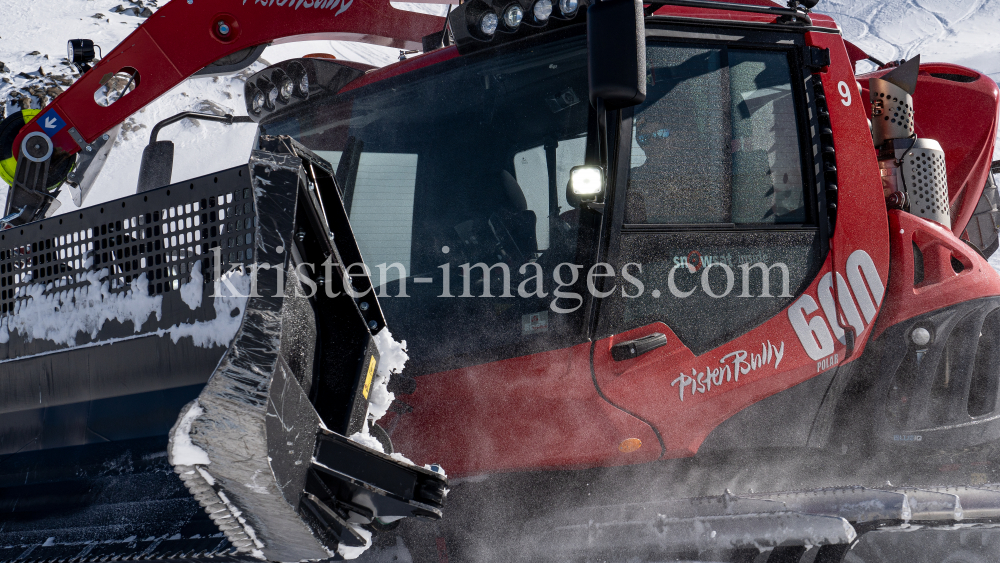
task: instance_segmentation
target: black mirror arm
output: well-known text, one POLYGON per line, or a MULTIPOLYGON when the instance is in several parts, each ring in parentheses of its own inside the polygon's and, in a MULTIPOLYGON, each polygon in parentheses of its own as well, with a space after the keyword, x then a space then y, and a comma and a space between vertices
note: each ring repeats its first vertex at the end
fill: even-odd
POLYGON ((154 126, 150 134, 149 144, 155 143, 161 129, 167 126, 186 118, 199 119, 199 120, 220 122, 228 124, 239 123, 253 123, 253 120, 248 116, 235 116, 228 114, 222 116, 189 111, 187 112, 182 112, 161 121, 154 126))
POLYGON ((248 116, 234 116, 228 114, 221 116, 196 112, 182 112, 157 123, 151 130, 149 143, 144 150, 142 155, 137 186, 137 194, 170 184, 174 154, 174 144, 170 141, 158 141, 158 136, 162 128, 187 118, 219 122, 228 124, 239 123, 254 123, 248 116))

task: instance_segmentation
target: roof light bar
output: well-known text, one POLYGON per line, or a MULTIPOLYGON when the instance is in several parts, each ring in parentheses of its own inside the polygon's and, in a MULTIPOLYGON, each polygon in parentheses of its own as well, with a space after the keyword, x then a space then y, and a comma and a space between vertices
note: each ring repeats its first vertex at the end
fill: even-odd
POLYGON ((247 80, 244 91, 247 113, 253 121, 258 122, 270 116, 284 111, 289 108, 295 107, 315 96, 324 93, 336 93, 350 82, 364 75, 371 66, 333 60, 307 57, 280 62, 256 73, 247 80))
POLYGON ((522 38, 542 30, 548 30, 577 22, 577 18, 583 19, 581 7, 586 7, 590 0, 469 0, 452 9, 448 17, 451 29, 460 53, 465 53, 491 46, 500 41, 508 41, 522 38))

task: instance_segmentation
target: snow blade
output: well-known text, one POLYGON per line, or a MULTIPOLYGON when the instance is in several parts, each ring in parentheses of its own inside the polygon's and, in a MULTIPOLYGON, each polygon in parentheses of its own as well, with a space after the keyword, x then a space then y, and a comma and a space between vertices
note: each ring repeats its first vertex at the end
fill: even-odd
POLYGON ((172 458, 179 473, 196 477, 187 481, 193 493, 202 484, 199 475, 219 493, 203 501, 208 510, 233 527, 225 531, 235 546, 276 561, 327 558, 341 547, 358 547, 366 543, 358 523, 409 516, 439 518, 446 482, 436 473, 404 463, 346 439, 366 423, 368 389, 378 359, 371 333, 385 326, 376 302, 362 308, 372 284, 365 273, 347 278, 350 255, 360 260, 342 204, 332 184, 333 172, 329 165, 289 139, 262 140, 262 145, 280 152, 255 151, 251 158, 249 175, 261 219, 255 263, 277 265, 285 272, 284 284, 279 276, 257 276, 256 291, 248 299, 243 327, 197 401, 203 413, 193 416, 188 438, 203 450, 211 462, 187 465, 172 458), (309 298, 304 286, 310 275, 325 261, 332 267, 319 291, 309 298), (334 223, 349 229, 338 237, 332 227, 334 223))
POLYGON ((4 278, 0 302, 0 376, 4 381, 0 409, 0 560, 34 561, 97 557, 101 559, 250 556, 285 561, 336 557, 340 548, 365 546, 371 531, 361 526, 411 516, 439 519, 447 483, 441 476, 348 440, 366 424, 369 388, 379 359, 372 335, 386 327, 365 269, 346 267, 361 261, 329 164, 285 138, 260 143, 275 152, 255 151, 247 165, 0 232, 0 269, 4 278))

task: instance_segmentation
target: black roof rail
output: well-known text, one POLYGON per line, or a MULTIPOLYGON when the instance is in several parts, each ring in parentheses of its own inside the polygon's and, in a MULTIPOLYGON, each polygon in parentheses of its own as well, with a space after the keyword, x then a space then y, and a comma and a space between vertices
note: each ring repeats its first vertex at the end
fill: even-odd
MULTIPOLYGON (((643 0, 643 4, 653 7, 664 6, 677 6, 710 9, 735 11, 770 14, 781 17, 790 18, 790 22, 796 22, 811 26, 813 22, 805 12, 788 8, 774 7, 707 0, 643 0)), ((651 12, 646 14, 651 15, 651 12)))

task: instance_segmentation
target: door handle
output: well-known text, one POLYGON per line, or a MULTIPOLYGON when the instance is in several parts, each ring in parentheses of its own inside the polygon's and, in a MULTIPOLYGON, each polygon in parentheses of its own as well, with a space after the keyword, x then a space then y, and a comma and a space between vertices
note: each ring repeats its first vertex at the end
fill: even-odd
POLYGON ((646 336, 636 339, 615 344, 611 349, 611 356, 614 361, 621 361, 634 358, 667 344, 667 337, 662 333, 653 333, 646 336))

